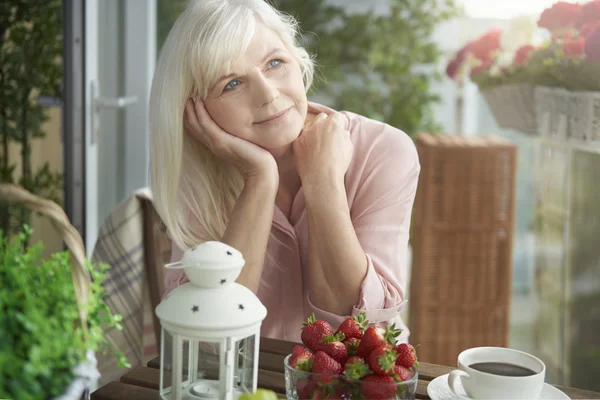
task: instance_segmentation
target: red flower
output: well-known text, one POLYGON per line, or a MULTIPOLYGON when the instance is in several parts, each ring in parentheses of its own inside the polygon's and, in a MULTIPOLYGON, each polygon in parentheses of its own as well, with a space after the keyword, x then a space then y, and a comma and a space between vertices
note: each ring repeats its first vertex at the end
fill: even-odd
POLYGON ((486 61, 492 57, 493 52, 500 48, 500 38, 502 31, 498 28, 493 28, 473 42, 472 42, 468 51, 471 54, 476 58, 483 61, 486 61))
POLYGON ((521 47, 516 51, 514 62, 518 65, 526 64, 531 56, 531 54, 534 50, 535 48, 531 45, 525 45, 521 47))
POLYGON ((600 25, 600 20, 597 20, 599 21, 587 23, 581 27, 579 34, 580 34, 580 37, 585 37, 596 30, 600 25))
POLYGON ((446 73, 451 79, 455 79, 456 76, 460 68, 462 63, 456 58, 449 63, 448 64, 446 69, 446 73))
POLYGON ((600 61, 600 25, 596 29, 596 30, 586 36, 585 41, 585 52, 587 60, 594 61, 600 61))
POLYGON ((568 30, 565 29, 558 31, 553 31, 551 36, 553 42, 559 41, 563 41, 572 39, 574 35, 572 30, 568 30))
POLYGON ((574 26, 576 21, 579 19, 582 11, 582 6, 579 4, 569 3, 562 1, 555 4, 551 7, 544 10, 540 16, 538 22, 538 26, 553 31, 574 26))
POLYGON ((600 20, 600 0, 593 0, 589 2, 582 5, 582 9, 578 18, 576 22, 576 26, 580 29, 587 24, 594 23, 598 23, 600 20))
POLYGON ((469 42, 458 51, 457 54, 453 60, 448 63, 446 70, 447 75, 452 79, 454 79, 463 63, 470 48, 471 42, 469 42))
POLYGON ((479 65, 472 68, 470 74, 471 76, 479 74, 484 72, 488 70, 491 66, 493 62, 494 61, 490 58, 482 60, 481 61, 479 65))
POLYGON ((583 55, 585 50, 585 40, 584 37, 568 41, 563 44, 563 49, 565 56, 570 57, 575 57, 583 55))

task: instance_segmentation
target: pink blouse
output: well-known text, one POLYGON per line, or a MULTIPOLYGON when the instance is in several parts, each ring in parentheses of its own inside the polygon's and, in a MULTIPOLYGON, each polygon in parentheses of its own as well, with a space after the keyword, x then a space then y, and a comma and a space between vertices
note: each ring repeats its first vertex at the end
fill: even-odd
MULTIPOLYGON (((367 273, 362 283, 360 295, 352 313, 357 314, 364 311, 370 323, 381 325, 392 323, 404 330, 399 340, 407 342, 409 333, 399 314, 405 304, 405 294, 407 279, 407 252, 412 208, 416 192, 420 166, 414 142, 403 132, 386 124, 349 112, 342 112, 347 118, 347 124, 354 147, 354 154, 345 178, 345 187, 353 226, 364 251, 367 273)), ((317 318, 327 320, 335 329, 348 316, 334 314, 315 307, 311 302, 307 285, 308 257, 309 246, 307 220, 305 214, 305 199, 301 188, 293 201, 290 221, 276 206, 266 254, 264 269, 257 295, 269 312, 262 325, 262 336, 300 342, 301 325, 313 312, 317 318)), ((188 281, 182 269, 167 270, 165 278, 165 293, 188 281)), ((309 111, 316 113, 322 112, 333 113, 332 109, 316 103, 309 103, 309 111)), ((173 243, 171 262, 179 261, 182 256, 182 249, 173 243)))

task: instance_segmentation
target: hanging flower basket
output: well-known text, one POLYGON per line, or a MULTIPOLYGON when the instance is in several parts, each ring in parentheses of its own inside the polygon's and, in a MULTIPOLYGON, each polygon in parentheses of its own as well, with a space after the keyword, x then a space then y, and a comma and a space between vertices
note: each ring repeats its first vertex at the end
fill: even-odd
POLYGON ((538 135, 535 101, 535 86, 528 84, 507 84, 483 89, 482 93, 498 125, 503 128, 514 129, 530 135, 538 135))
POLYGON ((571 93, 565 89, 540 86, 535 88, 535 107, 536 111, 538 128, 541 136, 548 137, 557 140, 564 140, 568 138, 570 134, 569 130, 570 98, 571 93))
POLYGON ((588 142, 600 142, 600 92, 570 92, 568 102, 568 123, 569 135, 572 139, 588 142))

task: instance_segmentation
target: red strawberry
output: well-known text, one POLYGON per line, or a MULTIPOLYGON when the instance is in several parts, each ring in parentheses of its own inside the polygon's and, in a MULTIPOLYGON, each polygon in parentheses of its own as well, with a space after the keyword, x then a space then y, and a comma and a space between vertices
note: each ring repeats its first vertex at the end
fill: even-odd
POLYGON ((290 366, 297 369, 310 372, 312 368, 312 364, 314 356, 311 351, 301 346, 296 345, 298 346, 294 346, 289 362, 290 366))
POLYGON ((414 372, 400 365, 396 364, 394 370, 394 377, 396 381, 401 382, 409 380, 414 376, 414 372))
POLYGON ((342 342, 344 338, 344 333, 339 333, 335 335, 328 335, 324 336, 321 342, 321 351, 323 351, 329 355, 338 362, 343 365, 345 364, 348 358, 348 350, 345 344, 342 342))
POLYGON ((307 378, 301 378, 296 381, 296 390, 299 399, 303 400, 307 399, 311 399, 313 392, 317 386, 317 384, 314 380, 307 378))
POLYGON ((387 326, 385 329, 377 326, 371 326, 367 328, 362 338, 357 350, 357 355, 367 359, 372 350, 382 345, 387 344, 395 345, 396 338, 402 331, 398 329, 395 329, 395 323, 390 326, 387 326))
POLYGON ((394 378, 390 376, 374 375, 370 375, 363 378, 360 387, 361 392, 366 399, 383 399, 387 400, 393 398, 397 388, 394 378))
POLYGON ((356 356, 349 358, 347 362, 344 367, 344 371, 343 374, 347 377, 354 380, 358 380, 365 376, 370 374, 371 372, 368 366, 363 358, 356 356))
POLYGON ((346 339, 355 338, 360 339, 363 335, 365 329, 368 324, 368 320, 366 320, 365 313, 361 312, 358 316, 355 315, 351 317, 346 318, 341 324, 335 332, 336 334, 340 332, 343 333, 346 339))
POLYGON ((416 352, 413 346, 409 344, 405 343, 401 343, 396 346, 396 350, 398 354, 398 359, 397 357, 396 364, 397 364, 410 369, 414 366, 418 368, 418 364, 416 352))
POLYGON ((320 400, 324 399, 331 400, 341 400, 342 396, 340 392, 333 389, 333 387, 328 385, 324 386, 320 386, 312 393, 311 400, 320 400))
POLYGON ((310 349, 314 351, 320 350, 320 343, 324 335, 331 335, 333 331, 332 327, 326 321, 320 320, 316 320, 314 313, 307 319, 307 321, 302 324, 303 326, 301 334, 301 339, 304 344, 310 349))
MULTIPOLYGON (((317 351, 314 357, 312 369, 313 373, 333 375, 341 374, 343 370, 342 365, 326 353, 322 351, 317 351)), ((314 379, 325 383, 331 382, 334 378, 331 376, 321 376, 316 378, 314 379)))
POLYGON ((347 348, 348 353, 348 357, 351 357, 356 355, 357 354, 357 350, 360 342, 360 339, 355 338, 351 338, 343 342, 347 348))
POLYGON ((398 355, 393 346, 389 344, 385 344, 374 349, 370 354, 367 359, 368 364, 371 370, 375 373, 379 375, 392 375, 394 371, 395 362, 398 356, 398 355))

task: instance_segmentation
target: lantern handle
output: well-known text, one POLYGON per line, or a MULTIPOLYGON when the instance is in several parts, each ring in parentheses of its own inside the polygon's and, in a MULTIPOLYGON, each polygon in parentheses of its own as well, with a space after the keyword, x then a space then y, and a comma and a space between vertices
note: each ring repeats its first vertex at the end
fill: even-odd
POLYGON ((180 262, 182 261, 176 261, 178 262, 174 262, 166 264, 165 263, 165 268, 177 269, 184 268, 182 263, 180 262))

